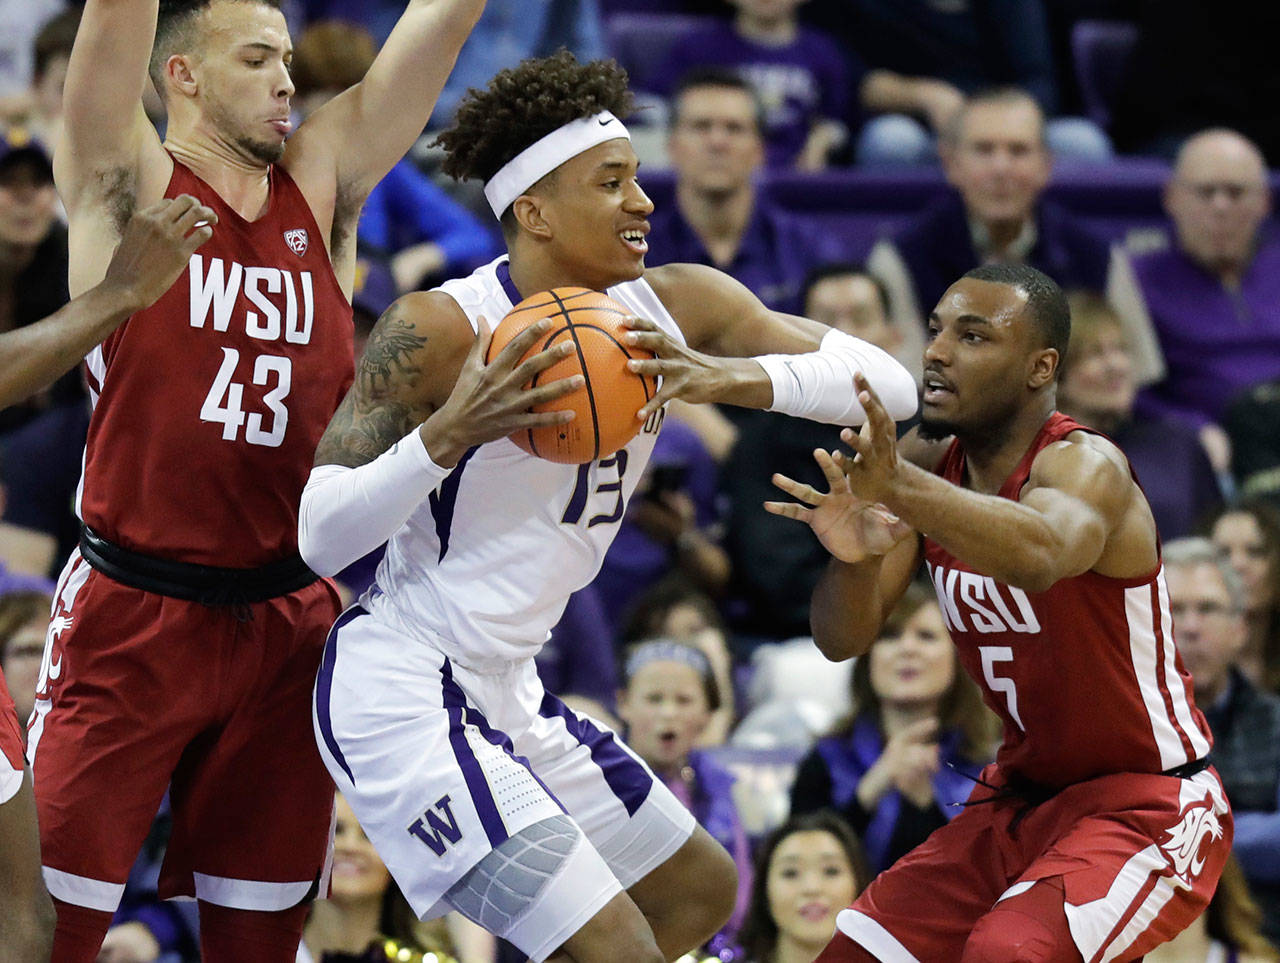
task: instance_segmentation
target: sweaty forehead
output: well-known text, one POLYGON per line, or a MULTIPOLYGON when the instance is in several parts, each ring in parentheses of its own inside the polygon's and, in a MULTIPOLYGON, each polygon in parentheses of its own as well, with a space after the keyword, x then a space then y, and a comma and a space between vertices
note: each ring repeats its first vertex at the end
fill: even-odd
POLYGON ((949 288, 936 308, 936 314, 943 320, 954 320, 967 316, 977 316, 997 327, 1009 327, 1015 324, 1022 316, 1027 304, 1027 295, 1020 289, 1008 284, 963 277, 949 288))

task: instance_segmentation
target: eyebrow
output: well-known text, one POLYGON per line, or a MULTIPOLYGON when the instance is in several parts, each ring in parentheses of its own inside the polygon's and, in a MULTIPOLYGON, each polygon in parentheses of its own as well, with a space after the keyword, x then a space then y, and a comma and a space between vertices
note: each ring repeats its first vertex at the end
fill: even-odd
MULTIPOLYGON (((974 325, 982 325, 990 327, 991 323, 987 318, 974 314, 961 314, 955 319, 959 323, 964 323, 974 325)), ((928 320, 941 323, 941 319, 936 311, 929 313, 928 320)))
MULTIPOLYGON (((240 50, 257 50, 269 53, 278 53, 282 52, 282 47, 260 41, 248 42, 240 45, 240 50)), ((292 51, 283 51, 284 53, 288 53, 292 51)))

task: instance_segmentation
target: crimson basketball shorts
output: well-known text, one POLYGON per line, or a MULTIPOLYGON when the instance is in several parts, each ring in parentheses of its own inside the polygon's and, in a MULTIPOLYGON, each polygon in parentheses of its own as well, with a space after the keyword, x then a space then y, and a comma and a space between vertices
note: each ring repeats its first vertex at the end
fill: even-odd
POLYGON ((0 805, 8 802, 18 791, 23 781, 25 769, 24 748, 24 740, 14 704, 10 696, 2 669, 0 672, 0 805))
MULTIPOLYGON (((1162 775, 1116 774, 1077 784, 1036 805, 979 785, 962 813, 878 877, 837 921, 839 930, 880 959, 897 963, 954 963, 962 957, 965 942, 979 919, 1001 901, 1027 891, 1037 880, 1059 877, 1065 894, 1064 914, 1075 946, 1085 963, 1134 960, 1184 929, 1207 906, 1231 847, 1233 821, 1217 772, 1209 768, 1185 779, 1162 775)), ((996 765, 985 769, 982 779, 996 787, 1003 783, 996 765)))
POLYGON ((225 907, 271 911, 296 906, 318 884, 327 855, 334 789, 313 741, 309 699, 326 635, 341 607, 334 587, 324 579, 239 612, 149 593, 118 583, 89 566, 76 551, 59 580, 29 738, 46 883, 51 895, 68 903, 109 912, 116 910, 127 877, 167 788, 170 794, 174 825, 158 884, 161 897, 192 896, 225 907))

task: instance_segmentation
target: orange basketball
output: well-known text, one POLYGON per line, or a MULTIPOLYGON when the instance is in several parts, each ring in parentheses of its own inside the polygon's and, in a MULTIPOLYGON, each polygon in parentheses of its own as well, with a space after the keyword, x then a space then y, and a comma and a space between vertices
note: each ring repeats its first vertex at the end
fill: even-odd
POLYGON ((568 423, 518 431, 510 435, 512 441, 528 453, 557 463, 580 464, 609 456, 627 444, 643 426, 636 413, 655 393, 658 379, 637 374, 626 369, 627 360, 652 358, 650 351, 623 344, 621 319, 633 313, 597 290, 566 286, 535 294, 516 305, 495 328, 486 360, 491 361, 505 345, 527 327, 546 317, 554 322, 544 338, 525 354, 526 358, 571 338, 577 350, 541 373, 532 385, 583 374, 586 383, 578 390, 534 409, 538 411, 573 410, 576 418, 568 423))

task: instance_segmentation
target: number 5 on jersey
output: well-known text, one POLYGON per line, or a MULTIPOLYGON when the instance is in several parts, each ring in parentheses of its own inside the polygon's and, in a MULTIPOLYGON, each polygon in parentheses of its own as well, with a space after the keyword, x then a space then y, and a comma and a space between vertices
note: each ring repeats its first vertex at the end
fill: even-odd
POLYGON ((223 347, 223 361, 201 408, 201 421, 222 424, 222 440, 236 442, 242 425, 247 443, 268 447, 279 447, 284 439, 288 421, 288 411, 283 403, 291 388, 291 360, 285 356, 259 355, 253 363, 252 384, 260 387, 273 386, 261 398, 270 412, 271 424, 264 428, 264 415, 258 412, 245 412, 243 408, 244 385, 236 379, 240 356, 236 349, 223 347))

